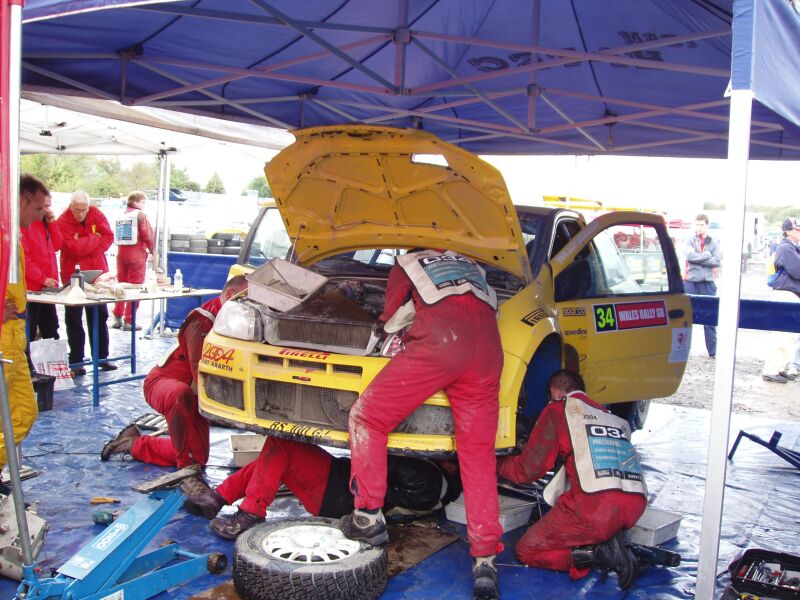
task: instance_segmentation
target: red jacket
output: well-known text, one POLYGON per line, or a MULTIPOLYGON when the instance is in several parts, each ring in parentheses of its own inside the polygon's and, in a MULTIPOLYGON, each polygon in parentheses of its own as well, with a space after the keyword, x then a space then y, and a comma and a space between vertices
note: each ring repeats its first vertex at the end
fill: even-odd
POLYGON ((114 235, 105 216, 97 207, 90 206, 85 220, 81 223, 76 220, 68 207, 57 220, 63 238, 60 259, 60 267, 62 283, 67 283, 76 266, 83 270, 93 270, 98 269, 104 272, 108 271, 108 264, 104 253, 112 244, 114 240, 114 235))
POLYGON ((25 257, 25 269, 26 289, 32 291, 41 291, 45 278, 51 278, 58 281, 59 275, 56 253, 62 247, 62 238, 59 225, 55 222, 47 224, 40 220, 33 223, 27 228, 21 228, 21 243, 24 249, 25 257))

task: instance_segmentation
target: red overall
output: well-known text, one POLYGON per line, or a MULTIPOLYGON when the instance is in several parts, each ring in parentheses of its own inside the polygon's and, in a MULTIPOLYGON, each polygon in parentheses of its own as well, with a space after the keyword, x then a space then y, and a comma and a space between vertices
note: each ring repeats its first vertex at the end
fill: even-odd
POLYGON ((356 508, 374 509, 383 507, 387 484, 387 435, 431 395, 441 390, 446 392, 452 409, 459 462, 464 491, 471 556, 494 555, 502 549, 496 474, 495 441, 497 431, 499 382, 503 363, 502 349, 494 310, 470 293, 459 296, 450 296, 430 306, 424 304, 409 278, 400 266, 394 266, 390 273, 387 287, 385 308, 380 320, 386 321, 411 295, 414 301, 416 316, 402 351, 390 360, 351 408, 349 426, 352 465, 351 488, 354 494, 356 508))
POLYGON ((216 489, 229 506, 239 499, 244 498, 239 508, 245 511, 261 517, 266 516, 267 509, 274 499, 281 483, 285 484, 311 515, 319 515, 332 461, 331 455, 315 445, 268 437, 257 459, 225 479, 216 489))
POLYGON ((170 355, 163 366, 156 366, 147 375, 143 388, 145 399, 150 406, 166 417, 170 437, 139 436, 132 446, 131 455, 136 460, 152 464, 182 468, 192 464, 206 465, 209 454, 209 421, 199 414, 197 397, 190 387, 193 381, 197 381, 198 364, 201 357, 204 339, 211 330, 214 321, 203 312, 216 316, 221 306, 221 299, 215 298, 203 304, 200 309, 196 309, 187 316, 178 333, 178 346, 170 355))
MULTIPOLYGON (((138 220, 138 236, 136 245, 122 245, 117 247, 117 278, 119 282, 134 283, 143 283, 145 279, 147 255, 146 249, 152 254, 154 253, 154 236, 152 228, 144 212, 139 211, 138 220)), ((136 310, 138 303, 127 302, 114 304, 113 314, 117 317, 124 317, 124 321, 130 324, 132 320, 132 312, 136 310)), ((126 213, 138 210, 129 206, 126 213)))
MULTIPOLYGON (((529 528, 519 541, 515 549, 518 559, 527 565, 568 572, 573 580, 585 577, 590 569, 577 569, 572 565, 571 552, 575 546, 599 544, 609 539, 622 529, 632 528, 645 509, 648 500, 641 494, 612 490, 589 494, 582 491, 579 484, 565 413, 565 401, 549 403, 542 412, 522 453, 518 456, 501 458, 498 462, 498 471, 501 476, 518 483, 536 481, 554 466, 557 456, 566 457, 566 474, 571 488, 560 496, 551 510, 529 528)), ((577 395, 589 405, 598 408, 603 408, 584 394, 577 395)))

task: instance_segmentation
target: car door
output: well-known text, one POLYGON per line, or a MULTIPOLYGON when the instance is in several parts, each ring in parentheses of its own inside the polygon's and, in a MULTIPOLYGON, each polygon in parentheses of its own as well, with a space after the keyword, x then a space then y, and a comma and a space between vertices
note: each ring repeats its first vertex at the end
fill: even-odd
POLYGON ((687 362, 691 338, 691 304, 684 294, 678 259, 661 215, 618 211, 598 217, 579 232, 551 259, 554 295, 564 347, 566 365, 579 368, 591 397, 602 403, 628 402, 672 395, 679 385, 687 362))

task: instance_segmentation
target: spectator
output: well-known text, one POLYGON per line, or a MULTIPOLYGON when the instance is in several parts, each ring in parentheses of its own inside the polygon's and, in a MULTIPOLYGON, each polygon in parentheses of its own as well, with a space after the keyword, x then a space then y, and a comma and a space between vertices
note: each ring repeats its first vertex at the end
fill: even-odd
MULTIPOLYGON (((90 205, 88 194, 83 191, 76 191, 72 195, 69 207, 60 215, 57 221, 62 235, 62 248, 60 258, 60 266, 62 283, 67 284, 76 267, 82 270, 93 270, 108 271, 108 264, 105 255, 106 250, 111 246, 114 236, 106 218, 98 208, 90 205)), ((83 307, 65 306, 65 317, 68 341, 70 350, 69 359, 70 364, 83 362, 86 339, 82 321, 83 307)), ((108 320, 107 306, 104 304, 85 308, 90 339, 95 335, 91 310, 98 310, 98 360, 106 359, 109 353, 108 320)), ((86 369, 80 366, 70 369, 73 376, 86 375, 86 369)), ((117 366, 111 363, 102 362, 99 368, 106 371, 116 370, 117 366)))
MULTIPOLYGON (((685 293, 695 295, 716 296, 717 288, 714 280, 716 279, 721 260, 720 247, 718 241, 708 234, 709 220, 705 214, 698 214, 695 220, 696 235, 688 240, 686 250, 686 258, 685 293)), ((716 327, 707 325, 704 327, 706 348, 709 356, 714 359, 716 352, 716 327)))

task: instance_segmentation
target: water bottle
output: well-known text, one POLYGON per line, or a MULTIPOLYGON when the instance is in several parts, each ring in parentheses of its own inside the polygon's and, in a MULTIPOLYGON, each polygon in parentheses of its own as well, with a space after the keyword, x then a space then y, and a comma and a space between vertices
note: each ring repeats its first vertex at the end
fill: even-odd
POLYGON ((183 290, 183 277, 182 273, 180 269, 176 269, 173 279, 173 287, 178 290, 183 290))
POLYGON ((84 288, 84 277, 81 272, 79 266, 76 266, 74 271, 70 278, 70 289, 77 287, 83 290, 84 288))

